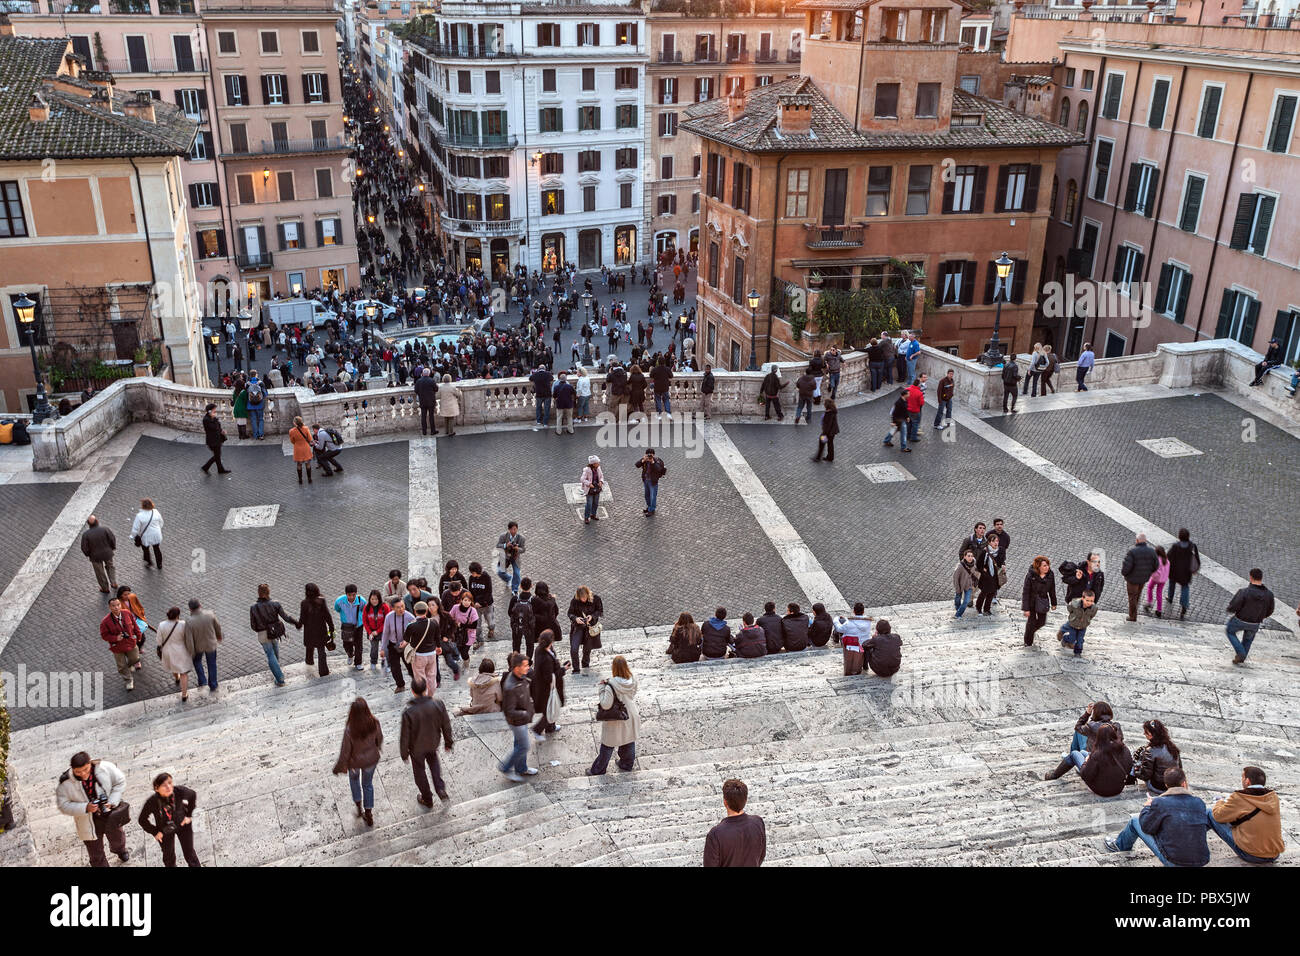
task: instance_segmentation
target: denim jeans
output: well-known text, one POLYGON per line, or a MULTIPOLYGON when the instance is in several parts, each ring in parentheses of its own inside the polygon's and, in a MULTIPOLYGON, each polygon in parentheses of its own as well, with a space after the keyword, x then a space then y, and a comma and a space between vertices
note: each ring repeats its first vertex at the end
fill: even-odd
POLYGON ((908 423, 904 422, 896 426, 892 426, 887 434, 883 444, 888 445, 892 444, 892 439, 896 429, 903 449, 907 448, 908 437, 907 436, 908 423))
POLYGON ((500 766, 500 770, 507 773, 512 771, 522 775, 527 768, 527 758, 529 750, 529 728, 527 724, 510 726, 513 737, 513 749, 506 759, 500 766))
POLYGON ((1138 814, 1134 814, 1125 828, 1116 838, 1116 843, 1122 851, 1131 850, 1139 838, 1146 844, 1161 863, 1166 866, 1173 866, 1160 850, 1155 838, 1141 830, 1138 814))
MULTIPOLYGON (((596 758, 591 768, 591 774, 596 775, 603 775, 606 771, 610 760, 616 748, 601 744, 596 758)), ((635 758, 635 742, 617 747, 619 756, 618 763, 619 768, 625 772, 633 770, 635 758)))
POLYGON ((838 385, 840 380, 841 372, 837 371, 829 373, 829 387, 830 397, 834 400, 837 396, 838 385))
POLYGON ((216 691, 218 684, 216 661, 216 651, 196 653, 192 658, 196 674, 196 687, 207 684, 210 690, 216 691), (204 665, 206 658, 207 670, 206 676, 204 665))
POLYGON ((945 415, 950 421, 952 412, 952 399, 938 401, 934 425, 937 428, 942 425, 945 415))
POLYGON ((813 401, 811 397, 805 398, 801 396, 797 399, 795 420, 798 421, 801 416, 804 416, 806 421, 810 421, 811 417, 813 401))
POLYGON ((597 515, 599 504, 600 494, 587 494, 585 497, 584 516, 584 520, 599 516, 597 515))
POLYGON ((577 417, 585 419, 589 416, 590 400, 590 396, 578 396, 577 401, 577 417))
POLYGON ((880 388, 883 378, 884 362, 869 362, 870 382, 870 390, 874 392, 880 388))
POLYGON ((1206 818, 1209 825, 1213 830, 1234 852, 1241 859, 1250 863, 1263 864, 1275 862, 1276 858, 1260 858, 1241 850, 1236 844, 1231 825, 1219 821, 1214 818, 1212 812, 1207 808, 1206 818))
POLYGON ((921 411, 909 413, 908 430, 908 440, 914 442, 918 440, 919 436, 919 425, 921 418, 921 411))
POLYGON ((910 357, 906 359, 906 375, 908 384, 909 383, 916 380, 916 375, 917 357, 910 357))
POLYGON ((551 396, 542 397, 537 395, 536 400, 536 424, 546 426, 549 422, 552 400, 551 396))
POLYGON ((1079 657, 1082 653, 1082 650, 1086 628, 1075 628, 1066 622, 1060 629, 1067 643, 1074 647, 1074 654, 1079 657))
POLYGON ((521 572, 518 564, 513 564, 506 570, 497 569, 497 576, 510 587, 513 594, 518 592, 521 579, 521 572))
POLYGON ((277 685, 285 684, 284 676, 279 663, 278 648, 278 642, 271 641, 262 645, 266 656, 269 667, 277 685))
POLYGON ((1260 625, 1256 623, 1243 622, 1235 616, 1231 616, 1225 627, 1226 634, 1236 653, 1244 659, 1246 658, 1260 625), (1237 632, 1241 632, 1240 641, 1237 636, 1237 632))
POLYGON ((954 603, 956 614, 955 616, 959 618, 963 616, 965 610, 970 605, 973 589, 967 588, 962 592, 957 594, 954 599, 954 603))
POLYGON ((1090 368, 1086 368, 1076 367, 1076 375, 1077 391, 1084 391, 1089 390, 1085 384, 1085 378, 1090 368))
POLYGON ((374 795, 373 780, 376 768, 372 766, 368 768, 354 769, 349 769, 348 777, 353 801, 362 803, 364 809, 374 809, 374 795))
POLYGON ((643 489, 647 509, 651 512, 656 511, 658 485, 649 481, 643 479, 643 489))
POLYGON ((1180 605, 1184 610, 1189 607, 1189 584, 1176 584, 1172 579, 1168 583, 1168 591, 1166 601, 1172 605, 1174 599, 1175 587, 1179 588, 1179 601, 1180 605))
POLYGON ((669 393, 659 394, 657 391, 654 395, 654 404, 656 412, 664 412, 670 414, 672 413, 670 397, 669 393))
POLYGON ((251 433, 254 438, 261 438, 264 434, 264 406, 253 407, 249 406, 247 410, 251 429, 251 433))

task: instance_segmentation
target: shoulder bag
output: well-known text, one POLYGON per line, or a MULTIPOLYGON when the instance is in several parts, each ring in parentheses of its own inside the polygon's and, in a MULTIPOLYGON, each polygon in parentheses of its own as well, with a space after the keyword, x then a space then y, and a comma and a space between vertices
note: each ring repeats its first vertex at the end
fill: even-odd
MULTIPOLYGON (((403 659, 408 665, 412 665, 417 652, 415 644, 408 642, 402 650, 403 659)), ((427 639, 431 625, 426 618, 426 626, 425 630, 421 636, 419 646, 423 647, 424 641, 427 639)))
POLYGON ((629 715, 626 706, 619 696, 617 691, 607 680, 600 683, 609 687, 613 697, 612 705, 608 709, 601 707, 598 701, 595 719, 599 721, 625 721, 629 719, 629 715))
POLYGON ((169 631, 166 638, 159 643, 155 649, 159 660, 162 657, 163 649, 173 635, 176 628, 176 622, 170 622, 173 626, 169 631))
POLYGON ((155 512, 151 511, 149 519, 144 528, 142 528, 141 533, 134 536, 133 539, 135 546, 143 548, 142 537, 151 525, 155 512))

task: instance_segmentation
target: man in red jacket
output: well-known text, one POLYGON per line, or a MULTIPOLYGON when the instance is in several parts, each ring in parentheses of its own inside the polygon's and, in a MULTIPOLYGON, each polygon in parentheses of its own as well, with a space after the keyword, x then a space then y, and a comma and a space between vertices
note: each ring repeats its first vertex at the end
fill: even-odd
POLYGON ((118 672, 123 677, 126 691, 134 690, 133 678, 134 667, 140 658, 138 646, 141 638, 140 630, 133 614, 125 608, 119 599, 113 598, 109 603, 109 613, 100 621, 100 638, 108 643, 114 658, 118 672))
POLYGON ((927 377, 926 373, 921 373, 906 389, 909 416, 908 431, 908 442, 915 442, 919 440, 919 426, 924 403, 924 390, 927 377))

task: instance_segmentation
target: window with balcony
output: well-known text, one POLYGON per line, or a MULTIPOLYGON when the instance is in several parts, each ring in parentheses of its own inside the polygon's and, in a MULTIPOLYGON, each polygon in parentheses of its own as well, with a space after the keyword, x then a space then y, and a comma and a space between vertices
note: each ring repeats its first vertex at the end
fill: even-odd
POLYGON ((560 189, 550 189, 541 191, 541 212, 542 216, 553 215, 561 215, 564 211, 564 191, 560 189))
POLYGON ((823 203, 821 213, 821 222, 826 225, 839 225, 844 223, 846 207, 848 174, 848 168, 825 169, 824 178, 823 203))
POLYGON ((792 169, 787 171, 785 214, 786 218, 805 218, 808 214, 808 205, 810 190, 810 169, 792 169))
POLYGON ((927 165, 914 165, 909 168, 908 190, 905 211, 905 215, 927 215, 929 210, 929 201, 931 186, 932 167, 927 165))
POLYGON ((890 195, 892 179, 892 168, 888 166, 872 166, 868 170, 867 196, 865 214, 869 216, 885 216, 889 215, 890 195))
POLYGON ((228 129, 231 152, 237 154, 245 154, 249 152, 249 147, 247 135, 247 125, 244 123, 230 123, 228 129))
POLYGON ((492 193, 485 197, 486 220, 492 222, 507 221, 510 217, 510 197, 508 193, 492 193))
POLYGON ((287 122, 281 121, 272 121, 270 127, 273 147, 278 151, 286 151, 288 147, 288 126, 287 122))
POLYGON ((877 83, 875 89, 874 117, 879 118, 898 118, 899 83, 877 83))

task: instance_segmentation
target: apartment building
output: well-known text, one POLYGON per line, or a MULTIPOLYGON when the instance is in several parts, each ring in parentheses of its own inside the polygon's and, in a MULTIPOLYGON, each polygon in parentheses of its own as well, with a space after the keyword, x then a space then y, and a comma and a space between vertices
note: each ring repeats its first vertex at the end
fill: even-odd
POLYGON ((122 90, 108 73, 86 71, 68 38, 15 37, 7 20, 0 14, 0 411, 25 411, 36 387, 28 343, 39 348, 53 391, 98 362, 101 374, 108 374, 107 360, 128 374, 137 348, 156 349, 162 372, 182 384, 206 384, 182 172, 183 163, 198 132, 198 124, 174 105, 155 100, 149 93, 122 90), (33 322, 24 324, 15 303, 34 302, 33 322))
POLYGON ((683 0, 651 0, 646 20, 649 33, 644 151, 649 160, 645 168, 648 253, 655 255, 684 246, 694 253, 698 248, 701 160, 700 139, 678 128, 686 105, 767 85, 799 73, 805 17, 791 8, 792 0, 751 0, 727 5, 704 3, 683 4, 683 0))
POLYGON ((815 333, 817 300, 828 291, 899 289, 899 321, 921 329, 924 342, 971 358, 985 349, 999 317, 1002 348, 1028 349, 1047 217, 1048 189, 1060 150, 1083 141, 1081 136, 961 88, 958 73, 960 3, 942 0, 804 0, 797 7, 805 17, 801 77, 688 107, 682 126, 703 140, 700 275, 697 299, 704 317, 699 359, 727 369, 744 368, 753 342, 757 360, 795 360, 809 351, 809 340, 792 326, 803 302, 815 333), (1004 251, 1015 262, 1009 277, 999 281, 994 264, 1004 251), (929 293, 910 293, 919 269, 929 293), (914 303, 929 297, 930 308, 913 313, 914 303), (757 292, 758 308, 750 312, 749 292, 757 292))
POLYGON ((109 71, 123 88, 149 91, 157 100, 175 105, 201 126, 183 166, 184 195, 190 210, 196 276, 204 292, 204 314, 222 314, 248 306, 248 298, 359 281, 345 162, 335 11, 327 0, 46 0, 14 0, 24 10, 10 15, 17 35, 67 37, 90 68, 109 71))
POLYGON ((554 271, 569 261, 586 270, 632 264, 643 259, 645 146, 642 131, 646 75, 645 16, 638 4, 508 3, 443 2, 437 16, 423 19, 424 35, 407 34, 416 93, 421 161, 429 183, 434 222, 448 260, 499 275, 521 264, 531 271, 554 271))
POLYGON ((1100 354, 1115 356, 1152 350, 1160 342, 1230 337, 1263 353, 1271 336, 1279 337, 1287 362, 1300 359, 1300 233, 1286 228, 1294 201, 1285 184, 1300 173, 1295 127, 1300 95, 1300 30, 1243 23, 1239 7, 1204 15, 1200 4, 1180 3, 1171 23, 1015 19, 1007 56, 1059 56, 1063 78, 1058 92, 1057 119, 1087 133, 1090 142, 1063 155, 1045 254, 1045 271, 1063 285, 1069 278, 1077 296, 1044 297, 1042 323, 1071 356, 1088 340, 1100 354), (1196 19, 1230 22, 1197 26, 1196 19))

